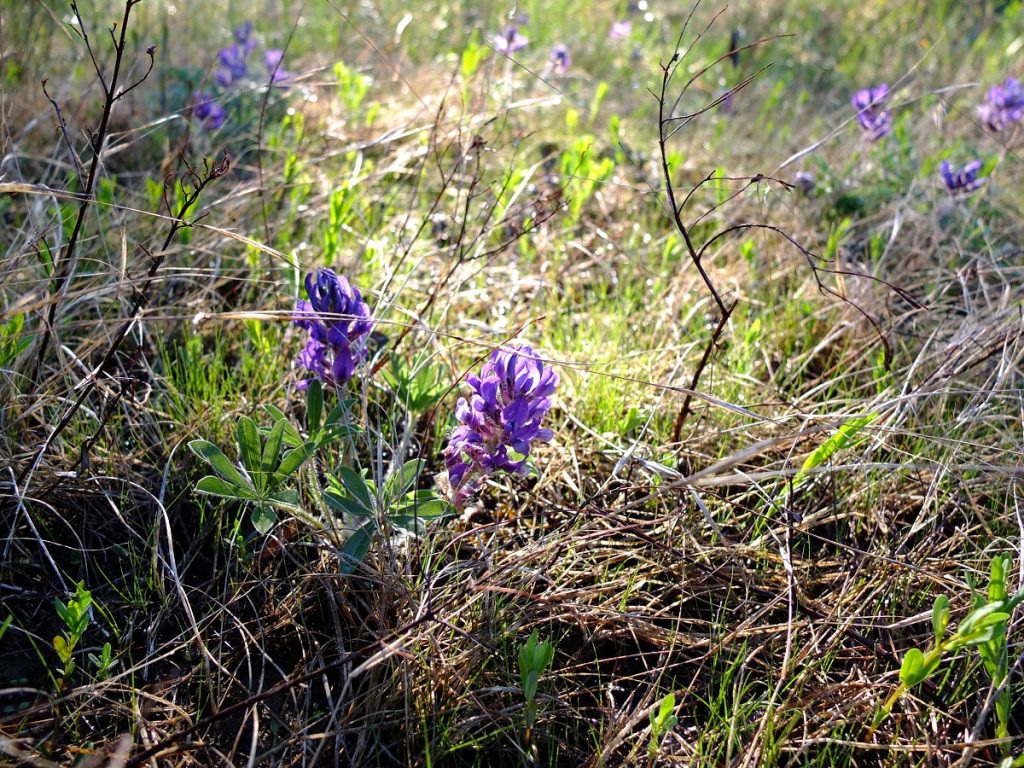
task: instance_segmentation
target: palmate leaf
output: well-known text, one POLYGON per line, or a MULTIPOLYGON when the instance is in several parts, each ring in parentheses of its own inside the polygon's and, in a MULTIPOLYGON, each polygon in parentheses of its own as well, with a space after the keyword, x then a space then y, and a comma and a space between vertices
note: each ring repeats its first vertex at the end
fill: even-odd
POLYGON ((190 442, 188 446, 191 451, 206 462, 220 475, 231 483, 241 487, 250 487, 250 483, 215 444, 205 440, 198 439, 190 442))

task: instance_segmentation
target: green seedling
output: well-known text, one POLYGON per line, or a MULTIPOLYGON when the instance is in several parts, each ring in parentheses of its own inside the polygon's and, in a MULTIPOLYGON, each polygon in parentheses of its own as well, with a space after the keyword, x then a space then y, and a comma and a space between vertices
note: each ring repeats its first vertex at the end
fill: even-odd
POLYGON ((548 641, 539 642, 538 633, 535 628, 526 642, 519 650, 519 664, 523 695, 525 700, 525 740, 528 745, 532 737, 532 730, 535 724, 537 715, 537 693, 539 678, 548 668, 553 660, 554 652, 554 646, 548 641))
POLYGON ((75 595, 63 604, 59 599, 55 599, 55 606, 57 613, 64 625, 62 634, 54 637, 52 643, 61 663, 56 682, 57 691, 62 691, 76 667, 74 653, 89 624, 89 613, 92 602, 91 593, 84 588, 84 582, 78 582, 75 595))
POLYGON ((663 698, 658 706, 652 709, 649 715, 651 735, 648 747, 649 756, 654 757, 657 753, 664 735, 677 725, 678 719, 674 713, 675 707, 675 695, 670 692, 663 698))
POLYGON ((977 648, 985 669, 995 690, 996 737, 1005 740, 1004 749, 1009 749, 1009 724, 1011 704, 1011 694, 1008 681, 1007 631, 1010 617, 1015 607, 1024 600, 1024 587, 1011 596, 1007 594, 1006 579, 1012 561, 1008 555, 997 555, 992 562, 987 595, 974 595, 973 610, 961 621, 954 634, 947 634, 950 618, 950 602, 946 596, 938 596, 933 604, 932 619, 934 639, 931 647, 924 651, 912 647, 904 656, 900 671, 900 684, 883 706, 876 718, 872 730, 887 717, 896 701, 911 689, 933 675, 946 655, 971 647, 977 648))

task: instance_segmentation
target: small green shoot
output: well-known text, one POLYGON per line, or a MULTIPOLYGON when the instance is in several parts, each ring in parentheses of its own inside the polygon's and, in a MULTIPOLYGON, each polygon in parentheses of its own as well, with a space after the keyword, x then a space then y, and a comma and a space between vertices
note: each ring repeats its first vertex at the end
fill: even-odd
POLYGON ((649 715, 651 734, 648 749, 649 756, 654 757, 657 753, 664 735, 677 725, 678 719, 674 712, 676 703, 674 694, 669 692, 661 701, 657 707, 652 709, 649 715))
POLYGON ((554 646, 548 641, 539 642, 538 633, 535 628, 526 642, 519 650, 519 664, 523 695, 525 700, 525 740, 528 745, 531 741, 533 728, 535 724, 537 715, 537 693, 539 678, 548 668, 553 660, 554 652, 554 646))

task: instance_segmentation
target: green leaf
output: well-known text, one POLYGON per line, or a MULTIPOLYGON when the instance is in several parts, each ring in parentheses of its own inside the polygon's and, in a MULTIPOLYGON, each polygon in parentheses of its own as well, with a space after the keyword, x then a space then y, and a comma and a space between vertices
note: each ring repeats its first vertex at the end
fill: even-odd
POLYGON ((901 666, 900 675, 900 680, 909 687, 917 684, 924 680, 925 676, 924 667, 924 655, 918 648, 912 648, 906 652, 901 666))
POLYGON ((320 431, 322 422, 324 400, 321 382, 317 379, 313 379, 308 386, 306 396, 306 424, 308 434, 312 435, 320 431))
POLYGON ((236 431, 236 438, 238 446, 240 459, 243 466, 254 479, 260 469, 260 442, 258 428, 250 417, 244 415, 239 419, 236 431))
POLYGON ((672 714, 675 706, 675 699, 674 694, 670 692, 662 699, 659 709, 658 720, 663 723, 667 721, 672 714))
POLYGON ((821 445, 816 448, 805 460, 800 470, 794 478, 794 486, 800 485, 806 478, 809 472, 827 461, 836 453, 849 445, 858 433, 877 418, 878 414, 873 412, 863 416, 852 418, 845 423, 821 445))
POLYGON ((344 514, 348 514, 359 517, 366 517, 374 515, 372 510, 366 508, 353 498, 344 496, 337 492, 330 489, 324 492, 323 497, 327 504, 333 509, 344 514))
POLYGON ((53 645, 61 661, 66 664, 71 659, 72 651, 66 639, 62 636, 55 636, 53 639, 53 645))
POLYGON ((986 617, 1002 609, 1003 607, 1002 601, 998 601, 985 604, 971 612, 961 623, 958 628, 958 634, 968 634, 975 630, 986 617))
POLYGON ((196 492, 237 500, 250 501, 259 500, 259 496, 249 488, 235 485, 219 477, 213 476, 205 476, 198 481, 195 488, 196 492))
POLYGON ((251 514, 251 521, 255 529, 261 534, 265 534, 269 532, 277 520, 277 516, 273 508, 267 505, 257 505, 253 510, 251 514))
POLYGON ((268 487, 273 488, 275 484, 273 476, 278 467, 286 422, 278 421, 271 430, 264 445, 260 465, 264 488, 268 487))
POLYGON ((191 441, 188 446, 192 452, 205 461, 219 474, 233 484, 242 487, 251 486, 249 480, 232 464, 219 447, 208 441, 199 439, 191 441))
POLYGON ((305 461, 312 455, 315 450, 315 443, 305 443, 285 453, 275 473, 284 480, 294 474, 305 461))
POLYGON ((351 575, 363 561, 368 553, 376 530, 376 522, 371 522, 365 524, 352 533, 345 542, 340 552, 341 560, 340 572, 345 575, 351 575))
POLYGON ((437 498, 416 502, 404 502, 398 507, 393 510, 390 516, 397 517, 414 517, 426 521, 437 519, 455 513, 454 507, 445 500, 437 498))
POLYGON ((988 593, 989 601, 1001 601, 1005 599, 1007 595, 1006 588, 1006 579, 1007 573, 1011 564, 1011 558, 1007 555, 996 555, 992 561, 990 571, 990 581, 988 587, 988 593))
POLYGON ((950 603, 948 597, 941 595, 934 600, 932 615, 932 622, 936 645, 940 644, 950 620, 950 603))
POLYGON ((343 486, 348 493, 367 510, 372 512, 375 507, 371 494, 364 480, 350 467, 342 466, 339 470, 340 478, 343 486))
MULTIPOLYGON (((285 413, 280 409, 275 406, 265 404, 264 409, 271 418, 271 422, 276 426, 277 422, 285 421, 284 444, 290 447, 295 447, 303 444, 304 440, 298 430, 288 419, 285 413)), ((270 429, 266 428, 261 428, 260 433, 269 434, 270 429)))
POLYGON ((406 462, 399 471, 392 473, 388 478, 385 484, 385 491, 384 495, 389 505, 395 502, 405 495, 415 482, 425 462, 421 459, 415 459, 406 462))

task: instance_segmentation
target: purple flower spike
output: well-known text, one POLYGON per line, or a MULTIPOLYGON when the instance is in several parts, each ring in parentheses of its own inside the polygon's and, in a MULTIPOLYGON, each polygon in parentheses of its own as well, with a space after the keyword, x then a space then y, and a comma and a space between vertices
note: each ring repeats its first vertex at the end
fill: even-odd
POLYGON ((567 47, 563 44, 558 44, 552 49, 550 57, 550 65, 555 74, 560 76, 566 74, 571 65, 571 56, 567 47))
POLYGON ((884 83, 874 87, 857 91, 851 100, 852 104, 857 111, 857 119, 866 138, 872 141, 877 141, 889 133, 892 126, 892 117, 891 112, 884 108, 884 104, 889 95, 888 85, 884 83))
POLYGON ((990 130, 1001 131, 1021 121, 1024 116, 1024 88, 1016 78, 1009 77, 1003 84, 991 87, 987 93, 985 101, 978 109, 979 116, 990 130))
POLYGON ((632 24, 630 20, 614 21, 609 32, 609 38, 615 40, 627 39, 632 33, 632 24))
POLYGON ((971 192, 977 189, 985 183, 986 178, 977 178, 983 164, 979 159, 970 162, 955 172, 948 161, 943 161, 940 166, 940 173, 945 184, 950 193, 954 194, 971 192))
POLYGON ((451 486, 452 502, 460 510, 475 491, 481 478, 503 471, 525 474, 531 444, 535 441, 545 442, 552 438, 553 432, 540 426, 551 405, 550 397, 558 384, 558 373, 545 365, 529 346, 523 345, 494 350, 479 377, 471 374, 465 379, 472 391, 470 397, 459 399, 455 412, 459 425, 453 430, 444 453, 451 486))
MULTIPOLYGON (((297 362, 329 387, 343 387, 352 377, 356 368, 366 355, 366 339, 372 327, 370 312, 358 289, 330 269, 318 269, 306 276, 305 284, 309 301, 300 300, 296 306, 294 322, 309 332, 307 344, 297 358, 297 362)), ((304 390, 310 381, 303 381, 297 386, 304 390)))
POLYGON ((495 50, 507 56, 520 50, 526 46, 529 42, 528 38, 523 35, 516 26, 509 26, 502 35, 494 35, 492 38, 492 44, 495 50))
POLYGON ((211 94, 200 92, 196 92, 193 96, 193 115, 200 123, 204 130, 214 130, 221 127, 226 120, 226 113, 222 105, 216 102, 211 94))

